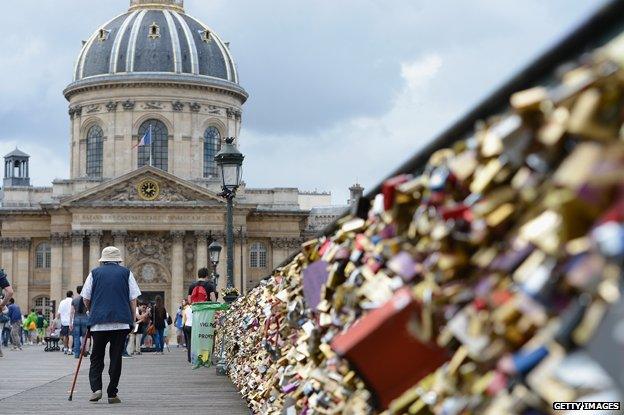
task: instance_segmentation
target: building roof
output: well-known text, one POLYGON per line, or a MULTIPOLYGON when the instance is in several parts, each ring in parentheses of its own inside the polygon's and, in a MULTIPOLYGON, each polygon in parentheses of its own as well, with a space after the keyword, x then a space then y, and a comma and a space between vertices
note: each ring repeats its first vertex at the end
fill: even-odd
POLYGON ((12 157, 20 157, 29 158, 30 156, 26 153, 20 150, 16 147, 14 150, 9 153, 5 155, 5 158, 12 157))
POLYGON ((116 17, 99 27, 84 44, 77 61, 74 72, 74 82, 103 76, 137 74, 166 74, 193 75, 197 77, 209 77, 238 84, 238 76, 233 58, 229 51, 228 45, 222 41, 218 35, 207 26, 184 12, 183 1, 165 0, 154 1, 132 0, 129 11, 116 17))

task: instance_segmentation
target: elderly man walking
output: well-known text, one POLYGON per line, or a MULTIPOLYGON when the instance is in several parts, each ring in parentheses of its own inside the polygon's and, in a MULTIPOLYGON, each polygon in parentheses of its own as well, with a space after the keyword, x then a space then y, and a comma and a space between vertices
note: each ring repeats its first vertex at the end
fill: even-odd
POLYGON ((81 294, 86 306, 90 310, 89 319, 89 324, 93 341, 92 348, 89 377, 92 394, 90 398, 90 402, 98 402, 102 397, 102 375, 104 368, 104 359, 106 347, 110 342, 109 354, 110 358, 109 374, 110 380, 107 390, 109 404, 121 403, 117 390, 122 368, 122 356, 126 337, 134 324, 134 317, 138 298, 141 293, 132 272, 119 264, 123 261, 119 249, 115 247, 107 247, 103 249, 99 267, 93 269, 86 279, 81 294))

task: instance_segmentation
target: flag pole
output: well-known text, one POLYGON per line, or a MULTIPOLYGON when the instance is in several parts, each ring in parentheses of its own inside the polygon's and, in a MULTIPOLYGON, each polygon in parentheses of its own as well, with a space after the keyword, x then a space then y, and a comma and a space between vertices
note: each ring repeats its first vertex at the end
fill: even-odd
POLYGON ((150 151, 149 165, 152 166, 153 166, 152 161, 152 144, 153 140, 152 131, 152 124, 150 124, 149 130, 150 144, 149 153, 150 151))

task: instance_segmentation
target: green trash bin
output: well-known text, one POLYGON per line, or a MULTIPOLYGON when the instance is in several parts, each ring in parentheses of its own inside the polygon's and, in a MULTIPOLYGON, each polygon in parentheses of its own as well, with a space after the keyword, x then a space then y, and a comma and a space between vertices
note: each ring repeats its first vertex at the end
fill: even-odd
POLYGON ((193 315, 192 320, 191 353, 191 362, 194 369, 204 366, 207 367, 211 366, 214 341, 214 334, 215 328, 214 315, 217 311, 226 310, 229 308, 228 304, 214 302, 192 303, 192 311, 193 315))

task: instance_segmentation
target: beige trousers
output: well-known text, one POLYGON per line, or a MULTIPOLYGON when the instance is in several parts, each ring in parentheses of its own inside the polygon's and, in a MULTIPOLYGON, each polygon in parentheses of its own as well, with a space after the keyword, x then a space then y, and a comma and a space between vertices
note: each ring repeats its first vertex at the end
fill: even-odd
POLYGON ((141 351, 140 342, 142 334, 140 333, 130 333, 129 337, 128 346, 128 351, 127 349, 128 354, 130 354, 137 353, 141 351))

